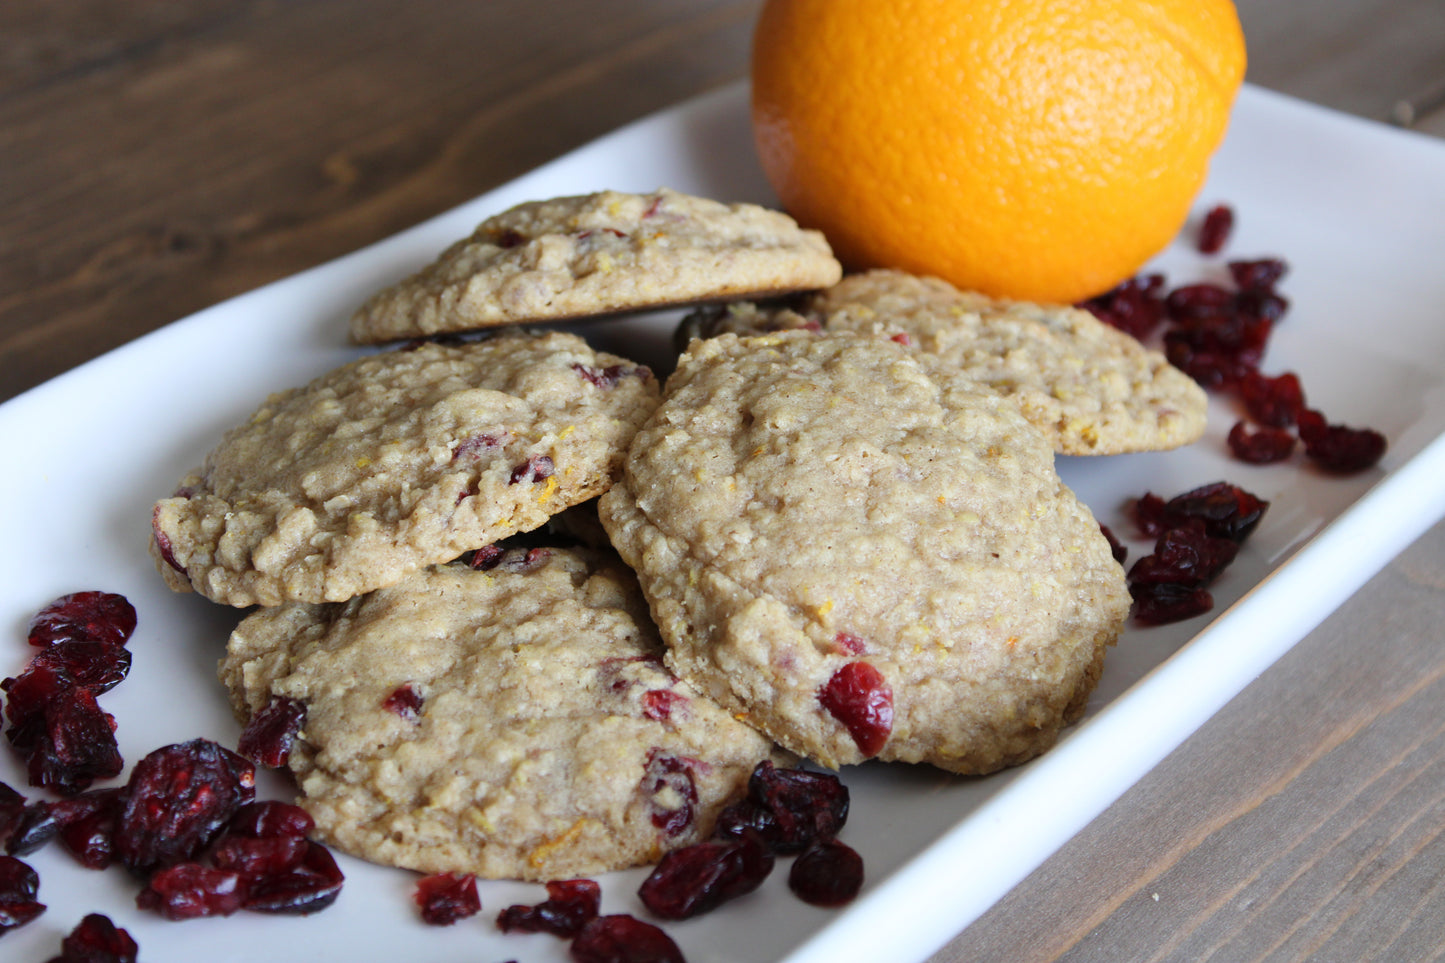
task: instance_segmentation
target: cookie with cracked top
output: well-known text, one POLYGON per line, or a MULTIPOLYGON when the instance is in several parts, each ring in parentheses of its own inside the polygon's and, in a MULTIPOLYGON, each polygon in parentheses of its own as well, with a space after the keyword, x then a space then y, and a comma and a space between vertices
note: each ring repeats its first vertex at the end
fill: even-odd
POLYGON ((452 244, 431 265, 370 297, 350 319, 353 340, 369 343, 523 323, 591 317, 713 300, 745 298, 824 287, 838 280, 842 270, 820 232, 802 229, 783 213, 752 204, 728 204, 663 188, 647 195, 609 191, 523 203, 483 221, 470 236, 452 244))

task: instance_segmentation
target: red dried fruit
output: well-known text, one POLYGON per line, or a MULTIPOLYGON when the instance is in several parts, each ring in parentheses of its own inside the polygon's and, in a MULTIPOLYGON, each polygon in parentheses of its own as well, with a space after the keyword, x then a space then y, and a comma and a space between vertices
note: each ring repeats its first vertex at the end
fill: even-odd
POLYGON ((515 905, 504 909, 498 916, 497 925, 504 932, 545 932, 564 937, 574 937, 588 922, 597 917, 600 911, 600 886, 594 881, 583 879, 546 882, 548 899, 533 906, 515 905))
POLYGON ((161 529, 159 525, 159 518, 161 509, 159 505, 153 510, 152 527, 152 535, 154 543, 163 561, 171 568, 183 576, 187 575, 186 569, 175 558, 173 546, 169 538, 161 529))
POLYGON ((1281 429, 1294 425, 1305 408, 1305 400, 1298 375, 1288 372, 1272 377, 1254 371, 1239 380, 1235 387, 1250 418, 1258 424, 1281 429))
POLYGON ((1253 428, 1246 421, 1239 421, 1231 429, 1227 437, 1227 443, 1232 455, 1238 460, 1252 464, 1268 464, 1285 460, 1293 453, 1296 443, 1295 435, 1287 429, 1270 427, 1253 428))
POLYGON ((675 837, 686 831, 694 822, 694 807, 699 800, 692 771, 693 767, 701 764, 694 760, 672 756, 655 747, 650 752, 641 784, 642 790, 652 804, 651 823, 668 837, 675 837))
POLYGON ((138 945, 125 929, 117 927, 106 915, 94 913, 85 916, 82 920, 62 942, 61 955, 52 959, 49 963, 137 963, 138 945))
POLYGON ((1208 255, 1216 254, 1225 246, 1232 232, 1234 224, 1234 212, 1229 206, 1221 204, 1210 208, 1201 224, 1197 242, 1199 252, 1208 255))
POLYGON ((217 835, 242 805, 254 797, 254 766, 214 742, 198 739, 157 749, 136 764, 127 785, 128 798, 115 834, 116 857, 132 871, 143 874, 161 867, 192 860, 217 835))
POLYGON ((856 655, 862 654, 866 648, 864 640, 858 636, 845 632, 839 632, 834 636, 833 643, 834 650, 841 654, 856 655))
POLYGON ((836 907, 844 905, 853 900, 861 889, 864 876, 863 860, 859 854, 850 847, 833 838, 815 843, 797 857, 790 870, 788 882, 790 888, 803 902, 822 907, 836 907))
POLYGON ((644 381, 651 377, 651 371, 649 367, 618 364, 600 368, 579 363, 574 363, 570 366, 588 382, 596 387, 603 389, 613 388, 623 377, 635 376, 644 381))
POLYGON ((308 842, 303 836, 283 835, 256 837, 233 835, 227 832, 211 851, 211 860, 217 868, 234 871, 249 877, 287 872, 298 867, 306 854, 308 842))
POLYGON ((1209 583, 1233 560, 1238 550, 1238 544, 1232 540, 1208 535, 1204 521, 1192 519, 1163 533, 1156 542, 1154 553, 1138 560, 1128 573, 1129 583, 1171 583, 1190 586, 1200 586, 1209 583))
POLYGON ((146 886, 135 898, 139 908, 158 912, 167 919, 175 921, 205 917, 230 915, 242 908, 246 895, 245 877, 239 872, 206 866, 193 862, 182 862, 162 869, 151 875, 146 886))
POLYGON ((673 920, 687 919, 709 911, 726 901, 754 891, 773 869, 774 857, 758 834, 749 832, 734 838, 709 840, 668 852, 639 888, 639 898, 659 918, 673 920))
POLYGON ((114 834, 125 805, 126 791, 123 786, 89 791, 71 798, 43 804, 58 827, 58 835, 63 845, 82 866, 97 870, 106 868, 114 860, 114 834))
POLYGON ((307 842, 305 852, 298 866, 281 873, 270 873, 249 878, 244 908, 248 910, 274 914, 305 915, 322 910, 334 903, 343 887, 344 877, 329 850, 316 842, 307 842))
POLYGON ((26 801, 24 796, 6 783, 0 781, 0 844, 6 844, 20 821, 26 807, 26 801))
POLYGON ((482 452, 496 448, 503 444, 507 438, 509 433, 504 430, 493 432, 483 433, 463 439, 453 449, 452 460, 457 461, 467 458, 474 460, 479 459, 482 452))
POLYGON ((1238 260, 1229 262, 1227 266, 1235 285, 1243 292, 1273 292, 1275 286, 1288 270, 1288 266, 1284 260, 1277 258, 1264 258, 1252 260, 1238 260))
POLYGON ((615 914, 596 918, 588 922, 570 944, 570 953, 575 963, 686 963, 677 945, 660 928, 625 914, 615 914))
POLYGON ((468 563, 472 569, 485 571, 496 567, 500 562, 504 553, 503 549, 493 544, 476 549, 472 553, 468 563))
POLYGON ((514 467, 509 477, 509 485, 540 482, 553 475, 555 470, 555 465, 552 458, 546 455, 531 455, 522 463, 514 467))
POLYGON ((848 789, 836 775, 800 769, 780 769, 764 759, 750 776, 747 798, 726 808, 720 815, 715 832, 721 836, 738 836, 749 830, 757 832, 772 851, 783 854, 800 852, 815 841, 834 837, 846 823, 850 801, 848 789))
POLYGON ((891 689, 881 672, 869 662, 856 661, 845 664, 836 671, 819 691, 818 698, 823 707, 844 726, 865 758, 876 756, 886 743, 891 732, 893 720, 893 699, 891 689))
POLYGON ((273 800, 255 802, 249 802, 239 808, 227 824, 225 831, 227 836, 239 836, 251 838, 268 838, 284 836, 307 836, 314 827, 314 820, 305 810, 296 805, 273 800))
POLYGON ((1129 278, 1106 293, 1079 303, 1079 307, 1092 313, 1100 320, 1138 339, 1142 340, 1154 331, 1165 316, 1165 305, 1162 293, 1166 281, 1162 273, 1129 278))
POLYGON ((1383 457, 1388 445, 1385 435, 1368 428, 1359 429, 1337 424, 1329 424, 1320 412, 1308 409, 1300 414, 1298 429, 1300 438, 1305 443, 1305 455, 1326 471, 1338 473, 1353 473, 1373 467, 1383 457))
POLYGON ((53 698, 46 702, 38 715, 33 715, 8 731, 7 736, 25 758, 29 784, 69 795, 83 791, 95 780, 114 777, 122 771, 124 763, 114 736, 115 719, 98 706, 94 694, 83 686, 64 689, 64 697, 53 698))
POLYGON ((33 656, 22 675, 41 668, 49 669, 63 674, 72 684, 88 688, 98 696, 123 681, 128 674, 132 660, 130 650, 118 645, 89 641, 62 641, 51 645, 33 656))
POLYGON ((457 874, 444 872, 425 876, 418 881, 413 897, 419 909, 422 920, 429 925, 443 926, 453 924, 459 920, 475 915, 480 912, 481 904, 474 874, 457 874))
POLYGON ((1178 326, 1164 334, 1164 352, 1168 361, 1205 388, 1219 388, 1234 384, 1259 369, 1272 329, 1272 322, 1267 319, 1234 315, 1212 320, 1199 320, 1178 326))
POLYGON ((497 232, 493 239, 493 243, 502 248, 508 249, 520 246, 528 241, 527 237, 513 228, 503 228, 497 232))
POLYGON ((10 930, 27 924, 42 914, 46 907, 38 901, 39 876, 31 866, 10 855, 0 855, 0 937, 10 930))
POLYGON ((1241 542, 1254 530, 1270 503, 1228 482, 1215 482, 1186 492, 1167 501, 1148 492, 1134 503, 1135 521, 1145 534, 1156 537, 1169 528, 1178 527, 1193 517, 1204 522, 1209 535, 1241 542))
POLYGON ((408 722, 415 722, 419 717, 424 700, 421 694, 409 683, 404 683, 387 696, 382 704, 385 709, 394 713, 408 722))
POLYGON ((96 642, 111 645, 124 645, 136 629, 137 619, 135 609, 123 595, 97 591, 84 591, 59 597, 40 610, 31 620, 28 631, 28 644, 41 647, 65 641, 96 642))
POLYGON ((1167 315, 1173 322, 1214 321, 1232 318, 1236 313, 1236 292, 1217 284, 1207 283, 1197 283, 1181 286, 1170 291, 1164 300, 1167 315))
POLYGON ((285 766, 295 739, 306 720, 306 706, 298 700, 283 696, 273 696, 265 707, 253 715, 240 736, 237 748, 240 754, 267 768, 279 768, 285 766))
POLYGON ((1110 547, 1113 558, 1122 565, 1127 558, 1128 552, 1127 547, 1122 544, 1109 527, 1101 524, 1100 529, 1110 547))
POLYGON ((656 721, 666 721, 670 719, 674 712, 685 712, 689 700, 684 696, 670 690, 649 690, 643 694, 642 700, 643 712, 647 718, 656 721))
POLYGON ((1209 611, 1213 608, 1212 595, 1203 587, 1192 587, 1171 583, 1142 583, 1129 586, 1135 603, 1133 613, 1135 619, 1142 625, 1160 625, 1184 620, 1209 611))

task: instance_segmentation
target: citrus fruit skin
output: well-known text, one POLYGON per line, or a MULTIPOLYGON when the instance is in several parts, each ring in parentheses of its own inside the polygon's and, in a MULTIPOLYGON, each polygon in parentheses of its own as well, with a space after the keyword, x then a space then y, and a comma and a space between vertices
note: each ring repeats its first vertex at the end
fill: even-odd
POLYGON ((958 286, 1002 297, 1070 303, 1101 292, 1133 274, 1180 231, 1222 137, 1245 70, 1245 47, 1237 14, 1230 0, 766 0, 755 29, 752 62, 752 121, 759 161, 784 207, 803 225, 821 229, 848 268, 890 267, 942 277, 958 286))

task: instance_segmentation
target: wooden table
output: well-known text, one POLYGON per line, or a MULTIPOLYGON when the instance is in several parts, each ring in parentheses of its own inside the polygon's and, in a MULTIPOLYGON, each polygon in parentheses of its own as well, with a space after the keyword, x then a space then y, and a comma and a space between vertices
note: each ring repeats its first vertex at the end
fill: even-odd
MULTIPOLYGON (((9 0, 0 9, 0 400, 203 306, 345 253, 449 207, 642 114, 743 75, 756 0, 639 0, 603 5, 587 0, 259 2, 255 0, 9 0)), ((935 963, 979 960, 1424 959, 1445 948, 1445 660, 1445 525, 1437 525, 1126 795, 939 954, 935 963)), ((1241 0, 1254 82, 1331 106, 1445 135, 1445 6, 1438 0, 1241 0)))

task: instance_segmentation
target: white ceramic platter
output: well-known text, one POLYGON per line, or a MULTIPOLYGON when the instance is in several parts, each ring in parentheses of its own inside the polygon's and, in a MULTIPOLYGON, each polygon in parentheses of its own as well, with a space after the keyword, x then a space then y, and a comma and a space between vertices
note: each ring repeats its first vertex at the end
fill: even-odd
MULTIPOLYGON (((1086 720, 1045 757, 1010 773, 974 780, 900 766, 869 765, 845 772, 855 803, 843 838, 865 856, 868 878, 863 896, 844 912, 810 909, 791 896, 779 871, 761 890, 707 917, 667 927, 692 963, 921 961, 1009 890, 1445 511, 1445 144, 1344 117, 1247 87, 1199 205, 1228 202, 1239 217, 1227 257, 1285 256, 1293 268, 1280 287, 1293 303, 1272 344, 1264 370, 1299 372, 1311 403, 1334 420, 1383 430, 1392 445, 1379 469, 1343 479, 1298 466, 1249 467, 1224 456, 1224 436, 1237 415, 1217 400, 1206 439, 1173 453, 1061 461, 1061 473, 1105 524, 1127 536, 1124 501, 1149 490, 1167 496, 1222 478, 1273 501, 1263 523, 1215 589, 1215 612, 1171 627, 1129 630, 1111 656, 1086 720)), ((476 200, 373 247, 178 321, 2 405, 5 541, 0 559, 0 674, 17 675, 30 653, 23 636, 32 612, 57 595, 88 588, 122 592, 140 611, 131 676, 100 701, 117 718, 120 747, 129 763, 162 745, 203 735, 234 746, 238 732, 214 673, 236 613, 165 589, 146 554, 151 506, 268 392, 304 382, 358 354, 346 341, 345 318, 365 295, 428 261, 482 218, 521 200, 611 188, 644 191, 663 185, 728 200, 771 200, 752 154, 744 87, 733 86, 631 125, 476 200)), ((309 919, 256 916, 169 923, 134 908, 137 884, 119 869, 88 872, 55 844, 26 858, 40 872, 44 916, 3 938, 6 959, 46 960, 85 912, 103 911, 137 937, 145 963, 251 961, 565 961, 565 943, 548 936, 503 936, 491 925, 498 909, 543 898, 540 886, 488 882, 481 916, 442 930, 420 924, 410 898, 416 875, 341 858, 348 883, 335 906, 309 919)), ((615 321, 586 329, 599 344, 665 368, 675 314, 615 321)), ((1157 259, 1173 284, 1221 277, 1223 259, 1203 259, 1182 242, 1157 259)), ((641 871, 603 876, 604 912, 644 913, 634 894, 641 871)), ((0 779, 30 794, 14 754, 0 747, 0 779)), ((287 787, 267 776, 262 797, 283 798, 287 787)))

